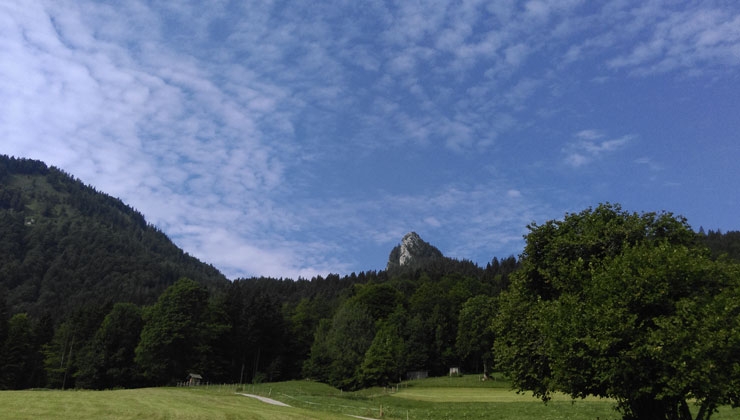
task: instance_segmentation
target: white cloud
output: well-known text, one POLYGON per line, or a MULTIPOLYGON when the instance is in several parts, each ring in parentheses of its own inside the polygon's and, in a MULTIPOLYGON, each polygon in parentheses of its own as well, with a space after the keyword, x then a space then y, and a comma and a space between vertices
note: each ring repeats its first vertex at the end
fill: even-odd
POLYGON ((635 163, 646 166, 652 171, 655 172, 660 171, 664 169, 662 165, 654 161, 654 159, 647 157, 642 157, 635 160, 635 163))
POLYGON ((711 70, 719 66, 740 66, 740 28, 740 10, 711 8, 699 5, 681 10, 664 9, 659 11, 651 10, 646 14, 652 18, 651 26, 640 29, 649 31, 649 38, 640 42, 628 52, 608 60, 609 67, 616 69, 626 68, 637 74, 651 74, 679 70, 686 70, 694 72, 711 70))
POLYGON ((413 71, 416 65, 416 61, 414 57, 407 53, 405 53, 396 57, 391 60, 388 65, 391 72, 396 73, 409 73, 413 71))
POLYGON ((550 9, 549 5, 545 1, 539 0, 530 0, 525 4, 525 8, 527 12, 534 17, 540 19, 544 19, 549 15, 550 9))
POLYGON ((625 147, 630 141, 634 139, 634 135, 626 135, 622 137, 614 139, 602 140, 606 136, 600 130, 581 130, 576 135, 577 141, 570 142, 564 147, 563 152, 565 154, 564 163, 569 166, 576 168, 586 165, 595 160, 600 159, 625 147))
POLYGON ((584 150, 591 155, 598 156, 605 153, 612 152, 621 148, 633 137, 631 136, 624 136, 624 137, 616 139, 601 141, 603 142, 582 142, 581 144, 584 150))
POLYGON ((587 140, 595 140, 600 139, 604 137, 604 134, 598 130, 586 129, 588 130, 583 130, 576 133, 576 137, 580 139, 587 140))
POLYGON ((592 158, 583 155, 583 154, 576 152, 568 152, 565 158, 565 163, 570 166, 577 168, 585 165, 591 162, 592 158))
POLYGON ((434 228, 438 228, 442 226, 442 223, 435 217, 431 216, 424 218, 424 222, 434 228))
POLYGON ((520 43, 507 48, 505 51, 505 59, 507 63, 512 66, 517 67, 522 64, 529 53, 529 46, 520 43))
POLYGON ((522 195, 521 191, 514 189, 509 189, 506 194, 510 198, 521 198, 522 196, 522 195))

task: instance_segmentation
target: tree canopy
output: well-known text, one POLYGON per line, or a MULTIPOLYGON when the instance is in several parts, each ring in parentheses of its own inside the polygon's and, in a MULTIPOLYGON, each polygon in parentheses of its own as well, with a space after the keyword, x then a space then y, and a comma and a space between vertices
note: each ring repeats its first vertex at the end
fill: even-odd
POLYGON ((617 205, 605 204, 576 214, 566 214, 564 220, 529 226, 521 270, 514 274, 510 289, 502 295, 500 313, 497 319, 495 351, 499 365, 508 373, 519 390, 529 390, 546 401, 557 390, 578 399, 591 395, 614 398, 625 419, 692 419, 688 401, 696 400, 695 419, 708 419, 718 404, 738 405, 738 381, 740 377, 740 305, 735 301, 740 285, 738 266, 723 260, 712 260, 705 248, 700 247, 686 221, 669 213, 627 213, 617 205))
POLYGON ((182 379, 185 372, 192 371, 202 371, 209 365, 212 342, 218 339, 226 330, 226 325, 220 325, 214 318, 208 304, 208 291, 193 280, 183 278, 165 290, 155 305, 144 311, 144 322, 139 343, 135 350, 135 361, 140 367, 145 380, 152 384, 161 384, 174 383, 182 379))

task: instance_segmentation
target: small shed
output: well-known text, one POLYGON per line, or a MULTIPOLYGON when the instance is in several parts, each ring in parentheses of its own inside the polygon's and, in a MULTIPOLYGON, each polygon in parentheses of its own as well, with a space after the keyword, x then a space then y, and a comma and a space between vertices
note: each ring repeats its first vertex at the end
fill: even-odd
POLYGON ((186 384, 189 386, 196 386, 201 385, 203 379, 201 375, 196 373, 189 373, 187 377, 186 384))
POLYGON ((459 367, 450 367, 449 370, 449 376, 461 376, 460 369, 459 367))

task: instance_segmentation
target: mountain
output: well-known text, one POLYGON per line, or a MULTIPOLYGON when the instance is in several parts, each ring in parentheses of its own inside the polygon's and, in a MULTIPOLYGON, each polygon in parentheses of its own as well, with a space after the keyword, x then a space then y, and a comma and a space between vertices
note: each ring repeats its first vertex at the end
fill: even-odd
POLYGON ((445 259, 444 255, 437 248, 426 242, 415 232, 410 232, 403 237, 401 243, 392 249, 386 268, 389 272, 400 269, 416 269, 427 265, 433 262, 445 259))
POLYGON ((49 167, 43 162, 0 155, 0 300, 4 293, 9 313, 27 312, 36 316, 49 312, 58 320, 75 309, 90 303, 101 305, 118 302, 130 302, 141 305, 154 303, 159 295, 181 277, 191 278, 213 291, 225 288, 229 281, 214 267, 203 263, 179 249, 164 233, 146 222, 143 216, 120 200, 99 192, 55 167, 49 167))

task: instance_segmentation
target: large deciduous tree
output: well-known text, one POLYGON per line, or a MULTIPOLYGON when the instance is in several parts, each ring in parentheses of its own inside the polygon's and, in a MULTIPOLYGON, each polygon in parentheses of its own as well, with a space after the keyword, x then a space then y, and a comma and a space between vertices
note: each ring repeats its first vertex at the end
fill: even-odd
POLYGON ((519 390, 529 390, 546 401, 555 390, 578 398, 590 395, 614 398, 625 419, 706 420, 720 404, 739 405, 740 361, 740 304, 736 301, 740 287, 740 269, 729 262, 712 260, 706 250, 699 247, 686 221, 669 213, 627 213, 617 205, 606 204, 577 214, 567 214, 563 220, 530 225, 520 271, 515 274, 509 291, 502 296, 500 313, 496 323, 497 336, 494 348, 500 366, 508 373, 519 390), (689 401, 696 401, 693 418, 689 401))
POLYGON ((209 292, 193 280, 182 278, 167 289, 159 298, 157 303, 144 311, 144 323, 139 343, 135 350, 135 359, 146 381, 153 384, 175 383, 179 379, 184 379, 189 371, 201 372, 210 365, 209 357, 212 351, 212 343, 225 331, 225 327, 214 318, 209 306, 209 292))
POLYGON ((366 306, 350 300, 342 305, 331 320, 321 321, 318 327, 312 347, 310 357, 304 365, 304 374, 313 379, 326 382, 338 388, 354 390, 362 386, 362 375, 361 366, 375 335, 375 322, 366 306))
POLYGON ((368 386, 385 386, 399 382, 402 378, 403 373, 405 347, 404 342, 399 333, 398 326, 388 322, 381 322, 377 332, 370 346, 366 352, 360 370, 360 375, 363 385, 368 386))

